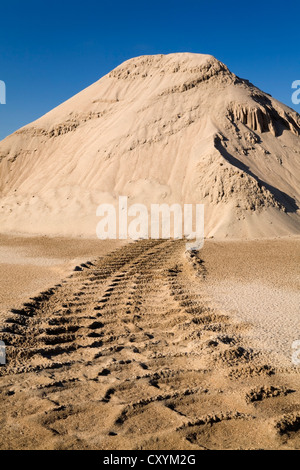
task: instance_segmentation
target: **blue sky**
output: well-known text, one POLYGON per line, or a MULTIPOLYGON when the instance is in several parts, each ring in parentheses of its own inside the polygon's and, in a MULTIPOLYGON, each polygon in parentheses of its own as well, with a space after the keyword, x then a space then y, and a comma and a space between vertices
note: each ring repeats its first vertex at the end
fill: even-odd
POLYGON ((300 1, 294 1, 214 1, 204 0, 174 1, 140 0, 117 1, 38 0, 10 0, 1 3, 0 56, 0 80, 5 81, 7 88, 7 105, 0 105, 0 139, 40 116, 97 80, 123 61, 135 56, 160 53, 183 52, 210 53, 220 59, 238 76, 248 79, 262 89, 300 112, 300 105, 293 105, 291 99, 292 92, 291 85, 294 80, 300 80, 300 1))

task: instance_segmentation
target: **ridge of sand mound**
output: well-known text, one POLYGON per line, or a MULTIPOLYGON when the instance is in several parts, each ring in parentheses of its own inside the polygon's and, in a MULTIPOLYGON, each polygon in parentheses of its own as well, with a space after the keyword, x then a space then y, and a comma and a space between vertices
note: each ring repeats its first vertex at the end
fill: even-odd
POLYGON ((300 115, 229 71, 227 67, 212 56, 186 53, 175 54, 138 57, 125 62, 94 84, 36 121, 12 134, 0 143, 0 220, 2 232, 14 232, 82 236, 95 236, 97 223, 96 208, 101 203, 116 203, 119 195, 127 195, 132 203, 204 203, 206 211, 206 236, 228 237, 267 237, 299 234, 300 174, 300 115))

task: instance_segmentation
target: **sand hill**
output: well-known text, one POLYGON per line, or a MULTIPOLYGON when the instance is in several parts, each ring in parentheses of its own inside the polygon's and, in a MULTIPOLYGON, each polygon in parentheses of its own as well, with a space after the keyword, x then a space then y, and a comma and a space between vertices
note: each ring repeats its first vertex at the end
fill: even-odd
POLYGON ((143 56, 125 62, 94 84, 36 121, 22 128, 0 143, 0 223, 2 232, 12 232, 83 236, 95 236, 97 223, 96 208, 100 203, 116 201, 119 195, 128 195, 131 203, 204 203, 206 208, 206 236, 237 237, 284 236, 299 233, 300 175, 300 115, 230 72, 226 66, 210 55, 179 53, 167 55, 143 56))

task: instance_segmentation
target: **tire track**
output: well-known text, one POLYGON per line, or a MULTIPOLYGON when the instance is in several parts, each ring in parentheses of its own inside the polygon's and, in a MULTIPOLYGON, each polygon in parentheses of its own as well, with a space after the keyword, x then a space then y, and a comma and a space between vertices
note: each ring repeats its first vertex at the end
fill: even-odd
POLYGON ((77 266, 72 276, 30 301, 21 310, 11 310, 1 338, 7 343, 8 365, 0 369, 1 378, 0 385, 2 423, 0 448, 84 448, 99 449, 130 448, 192 448, 267 448, 296 447, 299 442, 299 374, 280 373, 264 362, 257 351, 247 344, 243 334, 250 327, 236 322, 223 313, 213 310, 205 291, 205 267, 195 253, 185 254, 183 241, 141 241, 126 246, 100 259, 77 266))

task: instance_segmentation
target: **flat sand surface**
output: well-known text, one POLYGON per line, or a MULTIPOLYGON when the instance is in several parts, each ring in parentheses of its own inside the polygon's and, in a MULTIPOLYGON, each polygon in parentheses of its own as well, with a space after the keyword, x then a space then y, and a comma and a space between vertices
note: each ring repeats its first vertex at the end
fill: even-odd
POLYGON ((0 367, 0 449, 7 449, 300 449, 300 392, 299 367, 293 367, 285 355, 285 346, 299 330, 292 331, 292 325, 296 325, 297 266, 299 253, 299 242, 292 240, 253 242, 207 242, 199 255, 186 254, 183 241, 142 241, 118 247, 93 241, 75 241, 48 239, 16 239, 2 238, 0 250, 2 254, 1 279, 7 279, 6 284, 1 284, 4 303, 1 307, 2 340, 6 343, 7 364, 0 367), (74 265, 85 263, 81 271, 74 271, 74 265), (274 345, 277 341, 281 348, 276 358, 274 345))
POLYGON ((36 295, 42 290, 49 288, 61 281, 61 279, 71 273, 76 265, 82 263, 91 257, 104 255, 121 244, 119 241, 102 241, 90 239, 53 238, 47 237, 24 237, 4 235, 0 235, 0 314, 4 310, 10 307, 18 307, 30 297, 36 295))
POLYGON ((215 303, 215 308, 220 308, 253 326, 251 330, 251 339, 268 357, 271 353, 274 361, 286 366, 290 365, 292 353, 292 343, 300 338, 300 240, 287 238, 279 240, 266 240, 226 242, 207 241, 201 254, 204 260, 207 271, 206 286, 208 291, 215 303))

